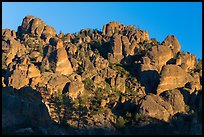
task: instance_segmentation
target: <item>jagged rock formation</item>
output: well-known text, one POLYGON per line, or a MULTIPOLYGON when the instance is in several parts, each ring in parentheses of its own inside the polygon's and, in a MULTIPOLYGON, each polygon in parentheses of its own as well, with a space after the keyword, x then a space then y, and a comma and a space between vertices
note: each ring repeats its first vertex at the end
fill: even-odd
POLYGON ((157 94, 159 94, 163 91, 179 88, 184 87, 186 83, 193 81, 193 80, 192 76, 184 71, 181 67, 174 65, 168 65, 164 66, 162 71, 161 74, 160 82, 157 89, 157 94))
MULTIPOLYGON (((180 51, 181 47, 176 37, 172 35, 168 35, 162 43, 158 42, 155 38, 150 39, 148 32, 135 27, 132 25, 127 26, 117 22, 110 22, 104 25, 102 31, 87 29, 82 29, 79 33, 73 34, 69 33, 65 34, 64 33, 56 34, 56 30, 47 24, 42 20, 33 16, 26 16, 19 27, 17 32, 9 29, 2 29, 2 83, 3 91, 2 102, 3 111, 2 124, 5 134, 11 133, 18 134, 32 134, 40 132, 42 134, 95 134, 100 130, 102 134, 122 134, 127 131, 131 133, 135 133, 136 129, 144 128, 144 132, 149 128, 143 125, 159 124, 165 122, 172 134, 179 134, 184 132, 175 123, 175 119, 180 119, 179 123, 187 125, 191 128, 184 128, 186 134, 201 133, 202 107, 202 61, 197 61, 196 56, 187 52, 180 51), (186 116, 190 120, 186 123, 186 116), (27 125, 23 128, 19 125, 27 125), (8 92, 11 88, 13 92, 8 92), (27 120, 31 124, 26 124, 27 120)), ((154 132, 161 128, 157 125, 152 127, 158 127, 154 132)))
POLYGON ((68 75, 72 73, 73 71, 70 61, 68 60, 66 50, 62 47, 58 49, 57 50, 57 58, 56 69, 56 73, 59 72, 61 74, 68 75))

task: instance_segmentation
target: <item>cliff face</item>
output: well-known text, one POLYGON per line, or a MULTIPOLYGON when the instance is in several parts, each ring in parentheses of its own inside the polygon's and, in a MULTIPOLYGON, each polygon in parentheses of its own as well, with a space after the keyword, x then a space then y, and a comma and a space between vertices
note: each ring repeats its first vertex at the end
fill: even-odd
POLYGON ((137 29, 133 25, 127 26, 117 22, 110 22, 104 25, 102 32, 90 29, 84 29, 76 34, 56 34, 56 30, 40 19, 33 16, 26 16, 19 27, 17 32, 9 29, 2 29, 2 94, 3 117, 2 127, 5 134, 9 133, 18 134, 97 134, 94 130, 102 130, 101 134, 122 134, 124 129, 132 134, 140 134, 137 129, 143 128, 147 131, 152 131, 156 134, 163 133, 161 126, 166 126, 161 122, 166 122, 170 125, 167 129, 170 134, 181 134, 182 123, 191 127, 184 130, 185 134, 201 134, 202 104, 202 61, 197 61, 195 55, 180 51, 181 46, 175 36, 171 35, 167 36, 161 44, 154 38, 150 39, 148 32, 143 30, 137 29), (151 127, 152 123, 158 125, 159 132, 151 127), (186 122, 186 117, 191 120, 186 122), (174 120, 179 118, 179 122, 174 120), (32 95, 37 93, 36 97, 32 95), (60 129, 60 125, 64 125, 60 129))

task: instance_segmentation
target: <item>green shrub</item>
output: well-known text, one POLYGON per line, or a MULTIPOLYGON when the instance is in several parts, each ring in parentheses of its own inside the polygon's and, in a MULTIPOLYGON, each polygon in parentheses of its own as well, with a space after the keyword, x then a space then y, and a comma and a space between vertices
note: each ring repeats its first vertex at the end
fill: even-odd
POLYGON ((87 78, 83 81, 85 89, 88 90, 93 90, 94 86, 94 83, 92 79, 88 78, 87 78))
POLYGON ((138 113, 135 115, 135 120, 137 121, 141 119, 142 117, 142 115, 138 113))
POLYGON ((56 64, 55 61, 50 61, 50 65, 49 63, 51 71, 54 72, 55 72, 56 68, 56 64))
POLYGON ((121 116, 119 116, 116 121, 116 127, 119 128, 125 127, 125 123, 126 123, 125 119, 121 116))

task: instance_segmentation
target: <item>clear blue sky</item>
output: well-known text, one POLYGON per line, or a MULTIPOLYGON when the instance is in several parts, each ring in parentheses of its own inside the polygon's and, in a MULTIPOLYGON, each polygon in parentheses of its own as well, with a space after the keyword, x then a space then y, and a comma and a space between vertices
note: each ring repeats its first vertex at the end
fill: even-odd
POLYGON ((2 2, 2 28, 8 28, 13 30, 17 30, 17 27, 22 24, 22 19, 27 15, 31 15, 35 16, 44 20, 46 24, 50 25, 55 28, 58 33, 62 31, 65 33, 72 33, 77 32, 84 28, 102 29, 103 25, 111 21, 116 21, 126 25, 133 25, 137 26, 139 25, 142 30, 147 30, 151 38, 157 38, 158 41, 162 42, 166 36, 170 34, 175 35, 178 39, 182 47, 181 50, 188 51, 197 56, 197 58, 202 58, 202 3, 200 2, 159 2, 91 2, 26 2, 2 2))

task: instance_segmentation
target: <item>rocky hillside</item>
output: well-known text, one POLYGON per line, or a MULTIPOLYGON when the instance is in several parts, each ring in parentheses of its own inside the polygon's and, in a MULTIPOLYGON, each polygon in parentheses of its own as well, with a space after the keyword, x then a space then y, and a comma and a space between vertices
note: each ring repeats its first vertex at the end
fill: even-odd
POLYGON ((161 44, 154 38, 150 38, 148 32, 135 27, 132 25, 127 26, 117 22, 109 22, 103 26, 102 31, 90 29, 82 29, 79 33, 73 34, 69 33, 65 34, 63 33, 57 34, 55 29, 47 24, 42 20, 33 16, 26 16, 23 20, 17 31, 6 29, 2 29, 2 126, 3 134, 202 134, 202 60, 196 60, 196 56, 188 52, 180 51, 181 47, 177 38, 173 35, 168 35, 161 44))

